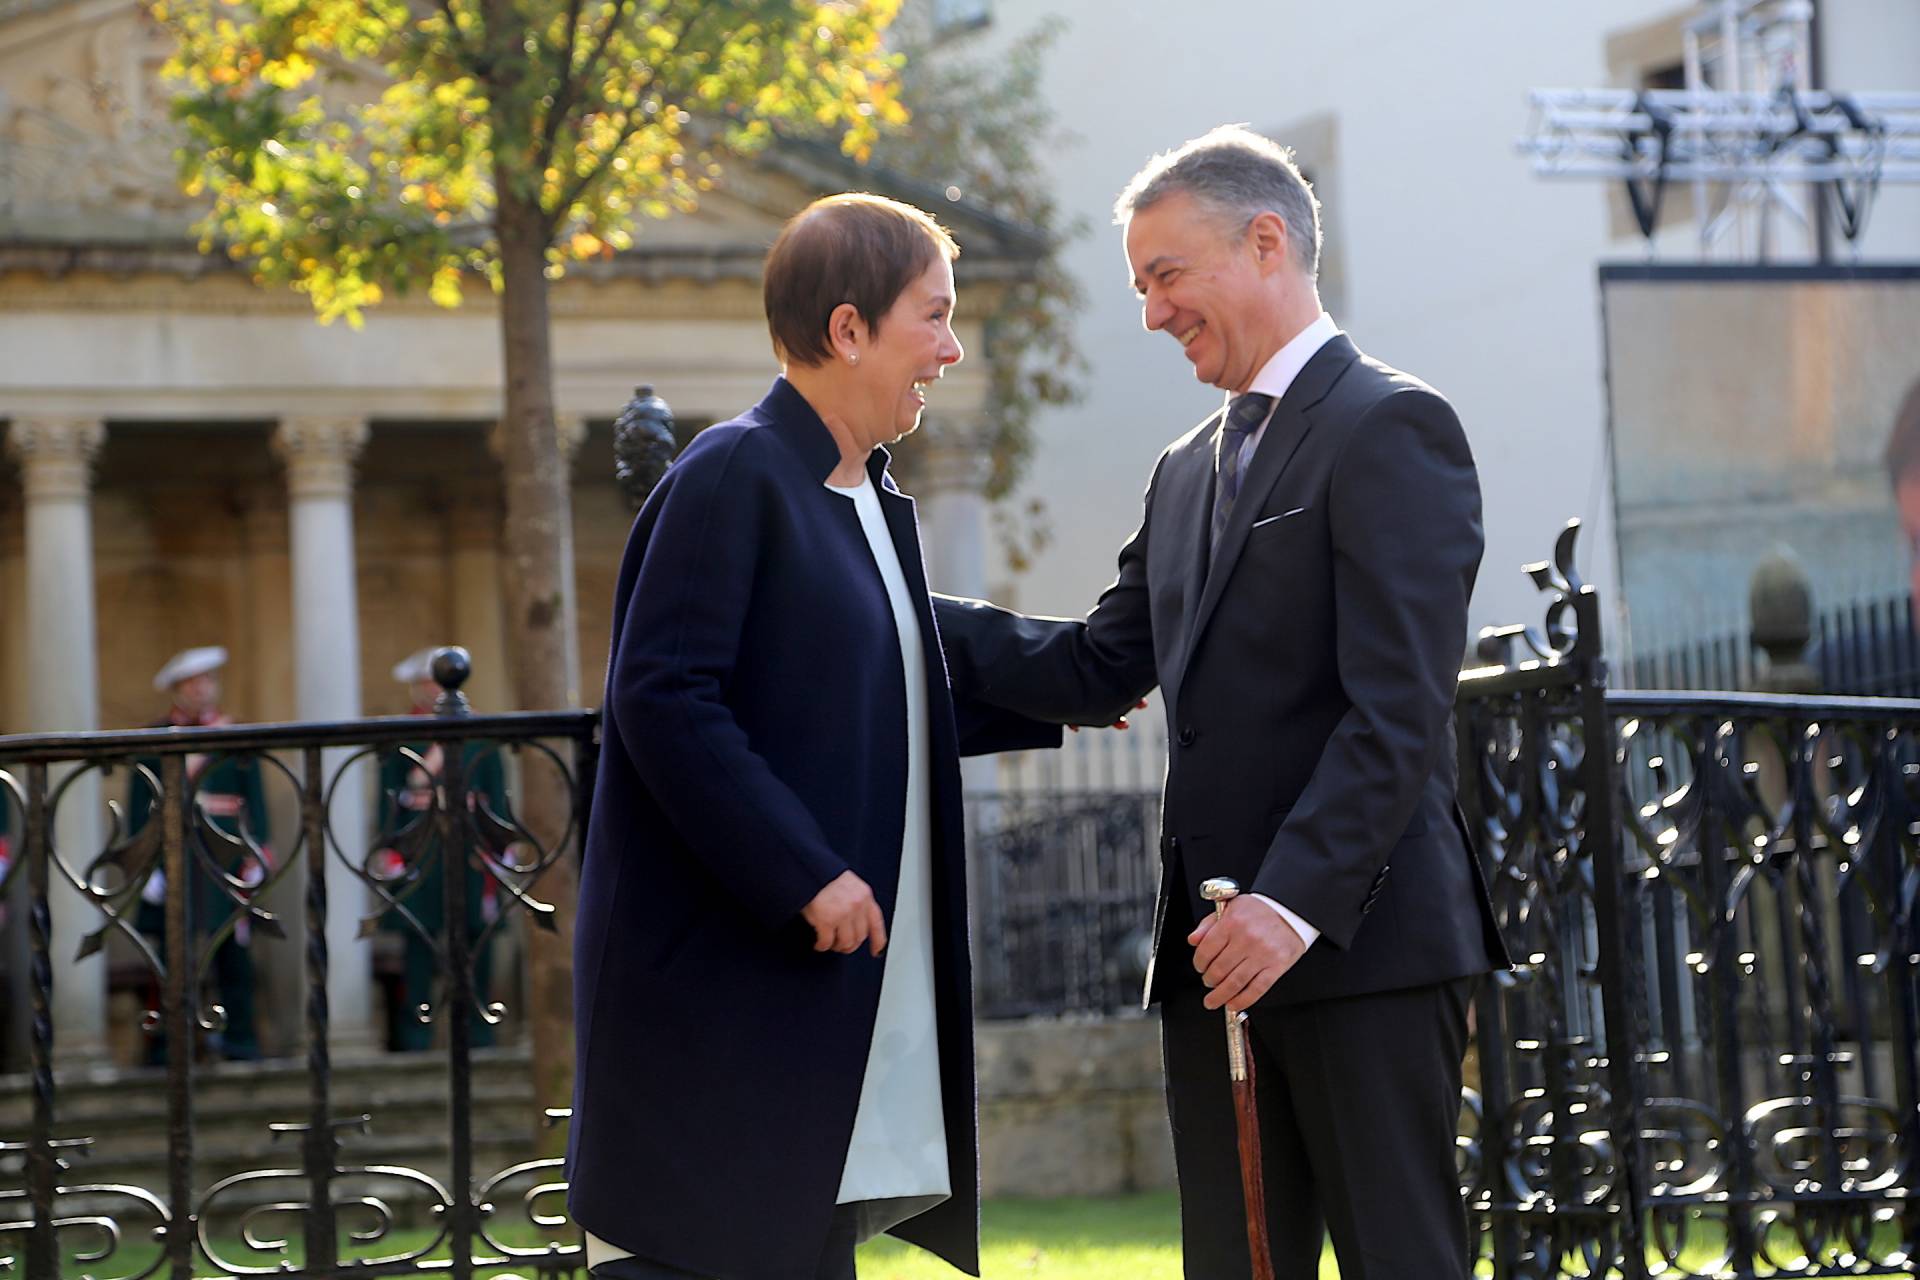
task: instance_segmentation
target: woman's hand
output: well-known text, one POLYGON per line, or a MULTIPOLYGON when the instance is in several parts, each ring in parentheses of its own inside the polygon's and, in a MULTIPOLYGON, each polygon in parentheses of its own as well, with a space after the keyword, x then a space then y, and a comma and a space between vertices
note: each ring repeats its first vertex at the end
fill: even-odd
POLYGON ((885 920, 868 884, 849 869, 830 881, 802 910, 802 916, 815 932, 814 950, 853 954, 865 942, 874 956, 880 955, 887 943, 885 920))

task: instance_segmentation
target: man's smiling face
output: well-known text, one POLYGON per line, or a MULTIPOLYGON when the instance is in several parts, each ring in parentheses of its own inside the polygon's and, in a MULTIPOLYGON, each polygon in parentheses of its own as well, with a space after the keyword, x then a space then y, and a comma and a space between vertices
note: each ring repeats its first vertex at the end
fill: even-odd
POLYGON ((1263 264, 1253 238, 1183 192, 1172 194, 1134 213, 1126 225, 1125 248, 1134 289, 1141 298, 1145 328, 1168 333, 1180 343, 1199 380, 1233 393, 1243 392, 1285 338, 1277 334, 1269 290, 1270 265, 1263 264))

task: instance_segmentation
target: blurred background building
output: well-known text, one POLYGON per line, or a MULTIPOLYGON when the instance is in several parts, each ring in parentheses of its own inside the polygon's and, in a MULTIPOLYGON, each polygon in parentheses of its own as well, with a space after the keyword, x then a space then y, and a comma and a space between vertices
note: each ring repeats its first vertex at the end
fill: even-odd
MULTIPOLYGON (((1449 8, 1398 0, 1358 5, 1278 5, 1206 0, 1170 8, 1062 0, 975 0, 986 38, 1010 46, 1049 18, 1067 24, 1048 61, 1046 89, 1064 135, 1054 168, 1062 203, 1088 225, 1066 256, 1087 297, 1076 338, 1091 365, 1081 403, 1043 414, 1037 455, 1021 491, 1047 500, 1053 536, 1025 574, 990 573, 995 589, 1030 610, 1082 611, 1109 577, 1157 451, 1217 405, 1165 335, 1144 333, 1110 212, 1113 197, 1147 157, 1226 121, 1242 121, 1294 148, 1326 205, 1322 301, 1363 350, 1432 382, 1457 405, 1476 452, 1484 491, 1487 550, 1471 616, 1475 627, 1534 617, 1534 592, 1516 567, 1543 557, 1564 520, 1583 519, 1582 567, 1611 605, 1609 651, 1656 650, 1743 626, 1747 574, 1775 546, 1748 521, 1726 527, 1704 571, 1623 583, 1617 548, 1642 546, 1653 523, 1662 541, 1691 537, 1752 497, 1777 516, 1782 492, 1715 485, 1711 500, 1679 513, 1648 510, 1649 495, 1616 493, 1615 476, 1655 471, 1690 496, 1733 453, 1752 470, 1808 457, 1776 421, 1748 420, 1743 377, 1759 361, 1823 366, 1833 353, 1820 343, 1753 344, 1746 334, 1699 332, 1700 313, 1665 295, 1631 313, 1635 332, 1657 342, 1663 326, 1694 327, 1697 384, 1671 389, 1654 365, 1626 369, 1635 401, 1669 405, 1657 431, 1611 436, 1601 264, 1905 264, 1920 261, 1920 187, 1884 184, 1859 239, 1850 243, 1803 189, 1783 193, 1808 216, 1806 230, 1777 213, 1765 244, 1754 217, 1702 249, 1702 219, 1718 212, 1725 188, 1673 184, 1650 239, 1642 237, 1621 182, 1544 182, 1515 145, 1534 127, 1528 97, 1535 89, 1682 88, 1688 27, 1720 6, 1655 0, 1449 8)), ((1837 92, 1920 92, 1920 7, 1907 0, 1823 0, 1811 5, 1805 83, 1837 92)), ((1875 419, 1823 465, 1845 473, 1823 487, 1885 525, 1885 547, 1866 565, 1828 538, 1800 547, 1821 607, 1904 582, 1904 556, 1879 455, 1902 384, 1889 372, 1860 408, 1875 419)), ((1912 327, 1863 324, 1842 339, 1882 365, 1920 349, 1912 327)), ((1780 333, 1796 310, 1806 334, 1805 294, 1748 295, 1737 305, 1777 309, 1780 333)), ((1756 20, 1784 6, 1741 5, 1756 20)))

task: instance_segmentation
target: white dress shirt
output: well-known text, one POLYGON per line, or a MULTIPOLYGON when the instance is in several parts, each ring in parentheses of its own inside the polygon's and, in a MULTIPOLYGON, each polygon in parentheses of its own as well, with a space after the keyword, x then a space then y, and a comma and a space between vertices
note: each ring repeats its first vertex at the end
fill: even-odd
MULTIPOLYGON (((1240 460, 1243 475, 1268 426, 1280 400, 1312 356, 1340 332, 1332 318, 1322 310, 1311 323, 1276 352, 1255 376, 1247 391, 1273 397, 1274 405, 1263 422, 1248 437, 1243 445, 1240 460)), ((1286 906, 1265 895, 1253 894, 1253 898, 1272 908, 1293 928, 1307 949, 1314 945, 1321 931, 1286 906)), ((1229 405, 1234 397, 1231 393, 1226 397, 1229 405)))

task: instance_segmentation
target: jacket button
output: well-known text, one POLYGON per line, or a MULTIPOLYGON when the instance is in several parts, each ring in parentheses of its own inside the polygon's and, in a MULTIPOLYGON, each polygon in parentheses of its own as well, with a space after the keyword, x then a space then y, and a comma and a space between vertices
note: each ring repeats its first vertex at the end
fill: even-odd
POLYGON ((1177 739, 1179 745, 1184 747, 1193 745, 1196 735, 1191 725, 1180 729, 1177 739))

